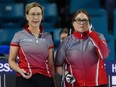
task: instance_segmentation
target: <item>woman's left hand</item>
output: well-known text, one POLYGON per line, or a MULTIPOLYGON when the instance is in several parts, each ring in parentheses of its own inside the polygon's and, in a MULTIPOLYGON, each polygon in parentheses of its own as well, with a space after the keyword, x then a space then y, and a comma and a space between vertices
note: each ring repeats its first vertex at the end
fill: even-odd
POLYGON ((92 27, 93 28, 92 24, 89 24, 89 33, 93 32, 92 31, 92 27))

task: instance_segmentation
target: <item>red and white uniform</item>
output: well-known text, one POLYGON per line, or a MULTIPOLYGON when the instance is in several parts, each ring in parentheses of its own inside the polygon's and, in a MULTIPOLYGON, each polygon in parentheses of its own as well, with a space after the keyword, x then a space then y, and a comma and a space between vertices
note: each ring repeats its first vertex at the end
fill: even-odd
MULTIPOLYGON (((58 49, 58 51, 56 55, 55 61, 55 65, 58 66, 62 66, 64 62, 66 62, 68 67, 67 70, 72 74, 73 74, 76 80, 75 84, 74 82, 74 87, 91 86, 96 86, 106 84, 108 83, 107 78, 106 71, 104 65, 104 58, 107 58, 109 54, 109 50, 106 43, 105 39, 103 35, 94 31, 93 30, 90 34, 89 31, 87 31, 83 33, 75 32, 64 40, 60 45, 58 49)), ((71 84, 66 83, 66 87, 72 87, 71 84)))
POLYGON ((19 67, 25 70, 27 70, 25 71, 30 73, 31 71, 33 75, 34 74, 37 73, 42 74, 49 77, 53 77, 52 76, 48 63, 48 50, 54 47, 52 39, 52 36, 48 33, 43 31, 42 26, 41 28, 40 26, 41 30, 40 36, 36 37, 30 32, 32 31, 29 31, 28 27, 25 27, 25 29, 20 31, 15 34, 12 40, 10 45, 12 46, 16 46, 19 47, 18 56, 19 58, 18 63, 19 67))

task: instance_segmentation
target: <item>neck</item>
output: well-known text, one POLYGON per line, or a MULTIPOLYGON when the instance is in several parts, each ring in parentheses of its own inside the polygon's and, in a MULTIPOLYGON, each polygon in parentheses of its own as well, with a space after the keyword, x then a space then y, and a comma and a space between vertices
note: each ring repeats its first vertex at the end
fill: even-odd
POLYGON ((40 27, 33 27, 29 26, 29 29, 32 33, 33 34, 36 36, 39 36, 40 32, 40 27))
POLYGON ((89 34, 89 30, 88 30, 84 32, 78 32, 76 31, 72 34, 77 38, 82 39, 87 38, 89 34))

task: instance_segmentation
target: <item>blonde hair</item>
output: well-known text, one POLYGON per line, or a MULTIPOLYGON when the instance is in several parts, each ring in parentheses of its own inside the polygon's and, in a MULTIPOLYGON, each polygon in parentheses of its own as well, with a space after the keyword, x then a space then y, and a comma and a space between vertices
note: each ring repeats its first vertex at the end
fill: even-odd
POLYGON ((44 12, 44 9, 40 4, 36 2, 32 2, 32 3, 27 4, 25 8, 25 14, 28 14, 29 10, 34 7, 39 7, 41 9, 42 13, 43 16, 44 12))

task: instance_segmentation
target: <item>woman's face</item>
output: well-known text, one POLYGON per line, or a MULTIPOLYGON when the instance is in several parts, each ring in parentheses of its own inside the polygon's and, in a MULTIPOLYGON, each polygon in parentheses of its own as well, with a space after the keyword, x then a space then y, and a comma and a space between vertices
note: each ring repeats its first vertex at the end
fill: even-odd
POLYGON ((39 7, 34 7, 29 10, 28 14, 26 14, 26 18, 29 24, 30 25, 34 27, 38 27, 40 24, 43 16, 42 11, 39 7))
POLYGON ((82 13, 79 13, 75 18, 75 20, 73 22, 73 26, 75 31, 82 32, 80 33, 87 31, 89 28, 89 20, 86 14, 82 13))
POLYGON ((68 38, 68 33, 62 33, 60 36, 60 42, 62 42, 67 36, 68 38))

